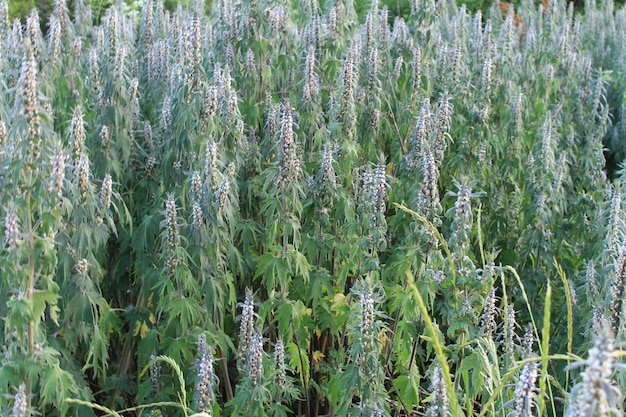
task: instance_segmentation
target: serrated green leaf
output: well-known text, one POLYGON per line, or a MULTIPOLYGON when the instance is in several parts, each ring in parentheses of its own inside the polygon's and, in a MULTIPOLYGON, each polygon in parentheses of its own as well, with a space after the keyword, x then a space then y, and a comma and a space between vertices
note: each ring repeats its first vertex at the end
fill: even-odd
POLYGON ((287 350, 289 358, 289 364, 292 369, 298 374, 301 381, 304 385, 308 382, 310 375, 310 364, 309 359, 307 353, 304 349, 298 347, 295 342, 289 342, 287 345, 287 350))
POLYGON ((76 394, 78 391, 74 379, 70 373, 61 369, 57 366, 50 366, 43 371, 40 381, 41 383, 41 392, 40 392, 42 404, 53 404, 63 410, 67 408, 67 404, 63 401, 67 398, 70 398, 72 394, 76 394))

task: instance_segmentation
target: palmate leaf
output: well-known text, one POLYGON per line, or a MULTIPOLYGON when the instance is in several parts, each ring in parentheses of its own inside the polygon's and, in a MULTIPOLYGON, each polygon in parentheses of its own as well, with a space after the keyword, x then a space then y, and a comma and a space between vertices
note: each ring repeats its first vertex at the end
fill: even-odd
POLYGON ((290 367, 298 374, 302 383, 307 384, 310 377, 310 364, 308 355, 306 350, 299 346, 293 342, 289 342, 286 347, 288 352, 289 362, 290 367))
POLYGON ((8 312, 8 321, 10 326, 19 330, 25 329, 34 319, 33 306, 31 301, 23 297, 13 297, 7 302, 8 312))
POLYGON ((154 247, 156 239, 160 229, 159 222, 160 216, 156 215, 145 215, 133 236, 132 243, 132 247, 135 252, 142 253, 143 251, 150 250, 154 247))
POLYGON ((301 275, 306 285, 309 281, 309 274, 311 267, 308 261, 304 255, 296 249, 290 245, 289 252, 291 260, 290 264, 293 266, 293 271, 294 275, 301 275))
POLYGON ((412 411, 414 406, 418 406, 420 402, 420 376, 418 372, 413 369, 409 374, 401 375, 395 379, 394 384, 398 390, 398 394, 402 400, 402 405, 405 406, 408 412, 412 411))
POLYGON ((286 260, 280 252, 271 251, 273 252, 267 252, 259 257, 257 261, 257 269, 255 274, 255 278, 262 276, 262 282, 265 287, 269 289, 275 289, 277 285, 286 283, 291 272, 291 268, 286 260))
POLYGON ((46 367, 43 371, 40 378, 41 388, 40 394, 42 404, 53 404, 63 411, 67 408, 67 404, 63 400, 78 392, 74 379, 70 373, 61 369, 58 364, 46 367))
POLYGON ((49 306, 50 316, 54 323, 58 325, 58 312, 57 301, 59 298, 57 285, 55 290, 54 285, 52 291, 42 290, 33 290, 33 315, 35 319, 39 321, 44 319, 44 313, 47 305, 49 306))

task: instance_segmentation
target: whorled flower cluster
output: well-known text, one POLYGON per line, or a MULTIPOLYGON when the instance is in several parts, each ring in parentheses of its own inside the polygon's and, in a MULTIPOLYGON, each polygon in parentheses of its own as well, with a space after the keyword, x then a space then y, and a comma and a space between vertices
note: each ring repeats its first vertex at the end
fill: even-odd
POLYGON ((7 138, 7 128, 5 123, 3 122, 5 121, 0 120, 0 150, 5 146, 7 138))
POLYGON ((52 15, 49 22, 48 41, 48 48, 50 51, 52 57, 56 59, 59 55, 61 46, 61 26, 56 16, 52 15))
POLYGON ((207 343, 205 334, 198 335, 198 351, 197 376, 195 388, 196 410, 201 413, 206 413, 212 417, 212 408, 211 404, 215 399, 214 387, 217 383, 217 379, 213 368, 214 358, 210 347, 207 343))
POLYGON ((84 202, 88 195, 91 189, 91 184, 90 179, 91 175, 90 166, 90 162, 87 154, 81 154, 74 169, 75 171, 75 181, 77 182, 78 188, 80 193, 81 201, 84 202))
POLYGON ((379 358, 380 348, 379 336, 386 326, 380 319, 381 313, 377 308, 384 300, 385 295, 381 284, 371 274, 356 281, 351 291, 354 297, 354 304, 348 324, 349 335, 353 345, 351 356, 358 370, 361 386, 368 387, 361 399, 361 406, 377 408, 383 405, 386 395, 382 386, 384 372, 379 358))
POLYGON ((72 153, 74 162, 76 163, 84 152, 85 134, 84 119, 82 109, 80 105, 77 105, 74 109, 69 129, 70 139, 70 143, 72 147, 72 153))
POLYGON ((197 201, 195 201, 192 206, 192 224, 195 230, 199 230, 201 229, 203 224, 204 224, 204 215, 201 204, 197 201))
POLYGON ((49 183, 48 188, 48 192, 52 193, 56 193, 61 196, 63 185, 65 178, 65 155, 62 148, 59 145, 52 156, 51 163, 51 170, 49 183))
POLYGON ((253 294, 251 288, 246 288, 244 302, 241 304, 242 308, 242 312, 240 318, 239 345, 238 348, 238 366, 240 371, 245 370, 248 360, 248 353, 250 350, 252 344, 255 331, 254 328, 254 323, 256 315, 254 311, 254 307, 253 294))
POLYGON ((218 102, 218 88, 215 86, 209 86, 205 94, 204 99, 203 107, 204 111, 204 117, 208 118, 208 117, 212 116, 216 113, 218 102))
POLYGON ((376 347, 377 345, 375 320, 376 320, 375 300, 373 294, 373 287, 369 282, 365 281, 363 287, 356 294, 358 297, 357 303, 359 314, 357 317, 357 323, 359 334, 359 341, 362 347, 364 354, 372 353, 377 351, 376 347))
POLYGON ((287 102, 283 107, 279 136, 280 152, 278 183, 282 186, 290 183, 300 181, 302 174, 302 164, 299 146, 296 135, 294 131, 295 124, 293 116, 294 111, 287 102))
POLYGON ((210 138, 207 144, 205 155, 204 173, 208 182, 209 189, 214 190, 218 185, 218 149, 217 145, 214 140, 210 138))
POLYGON ((19 219, 15 208, 13 205, 9 205, 5 210, 4 235, 5 244, 8 250, 11 251, 15 249, 22 241, 20 232, 19 227, 19 219))
POLYGON ((101 128, 100 135, 100 141, 103 148, 104 149, 108 148, 110 144, 111 139, 111 135, 109 129, 107 125, 103 125, 101 128))
POLYGON ((257 385, 263 381, 264 374, 262 362, 265 353, 263 347, 263 337, 261 333, 253 329, 250 347, 247 353, 246 374, 253 384, 253 385, 257 385))
POLYGON ((320 90, 319 78, 315 71, 316 60, 315 55, 315 48, 310 48, 307 53, 305 60, 305 73, 303 91, 303 98, 306 103, 310 103, 316 100, 317 97, 319 96, 320 90))
POLYGON ((111 204, 112 188, 112 179, 111 175, 107 173, 102 181, 100 201, 102 210, 108 210, 111 204))
POLYGON ((457 184, 458 190, 456 194, 457 198, 454 207, 450 210, 453 214, 453 221, 451 226, 452 232, 450 243, 451 249, 460 251, 463 254, 469 247, 470 232, 472 225, 472 211, 470 201, 473 195, 471 187, 466 184, 457 184))
POLYGON ((26 393, 25 384, 21 383, 14 397, 13 407, 11 411, 10 417, 27 417, 27 400, 26 393))
POLYGON ((28 127, 29 149, 30 154, 36 159, 40 153, 40 144, 41 122, 39 114, 39 95, 37 77, 37 62, 32 48, 28 48, 22 61, 19 80, 17 86, 16 101, 21 103, 20 113, 27 119, 28 127))
POLYGON ((431 381, 431 389, 432 389, 429 406, 426 412, 426 416, 431 417, 446 417, 450 415, 449 404, 445 383, 443 379, 440 366, 437 364, 432 372, 431 381))
POLYGON ((155 360, 157 356, 153 353, 150 357, 150 360, 153 361, 150 365, 149 372, 151 382, 155 392, 159 393, 161 389, 161 381, 162 375, 161 362, 155 360))
POLYGON ((333 165, 335 162, 331 146, 328 142, 324 147, 320 163, 320 167, 316 176, 312 187, 311 187, 313 194, 316 198, 323 198, 332 196, 337 187, 337 177, 333 165))
POLYGON ((174 197, 169 195, 165 202, 164 219, 161 224, 165 229, 165 240, 166 240, 168 256, 166 262, 166 266, 171 269, 174 269, 178 263, 175 254, 180 244, 180 227, 177 210, 178 211, 174 197))
POLYGON ((498 309, 496 305, 497 297, 495 293, 495 289, 492 289, 487 296, 485 300, 484 305, 483 312, 480 318, 480 325, 482 334, 489 337, 493 336, 497 329, 497 325, 496 318, 498 313, 498 309))
POLYGON ((430 214, 429 219, 430 220, 441 211, 441 207, 438 188, 439 170, 435 160, 434 156, 430 150, 423 151, 422 162, 420 168, 420 173, 422 178, 422 182, 417 201, 417 211, 424 214, 430 214))
POLYGON ((359 51, 359 47, 355 44, 353 44, 344 62, 341 75, 342 91, 342 100, 340 114, 340 120, 345 115, 354 103, 354 91, 358 81, 358 74, 356 61, 359 51))
POLYGON ((587 360, 573 365, 572 367, 581 366, 587 366, 582 373, 582 380, 571 390, 569 405, 565 413, 565 417, 599 416, 603 417, 611 415, 623 415, 617 407, 621 401, 621 391, 611 379, 615 364, 613 355, 614 343, 614 337, 608 325, 608 323, 596 328, 595 338, 587 360))
POLYGON ((161 114, 161 127, 165 132, 169 132, 171 129, 173 124, 171 110, 171 101, 170 96, 165 96, 162 107, 161 114))
POLYGON ((89 264, 87 260, 88 259, 82 258, 76 262, 75 269, 78 276, 82 277, 86 276, 89 268, 89 264))
POLYGON ((281 337, 279 337, 275 345, 274 350, 274 363, 276 375, 275 376, 275 380, 277 385, 280 390, 284 389, 286 385, 286 375, 285 352, 285 346, 283 341, 281 337))
POLYGON ((192 174, 191 181, 191 191, 192 197, 196 198, 196 199, 200 197, 202 193, 202 185, 203 185, 201 173, 197 170, 194 170, 192 174))
POLYGON ((515 389, 513 403, 514 407, 513 411, 507 416, 514 417, 533 417, 533 407, 535 407, 537 403, 537 391, 536 382, 538 375, 538 366, 536 362, 528 362, 522 369, 515 389))

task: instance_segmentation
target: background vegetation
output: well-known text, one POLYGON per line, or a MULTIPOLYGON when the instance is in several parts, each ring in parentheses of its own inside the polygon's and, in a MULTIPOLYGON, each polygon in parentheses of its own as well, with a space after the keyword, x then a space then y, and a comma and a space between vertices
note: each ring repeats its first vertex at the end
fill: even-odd
POLYGON ((1 415, 334 416, 428 415, 433 416, 606 416, 623 414, 626 250, 626 217, 623 161, 626 154, 626 10, 589 0, 580 11, 562 1, 522 2, 515 8, 498 4, 474 12, 451 1, 412 0, 401 17, 382 3, 356 4, 349 0, 315 1, 216 0, 205 15, 201 2, 169 8, 162 1, 148 0, 137 7, 57 0, 45 26, 36 9, 23 21, 11 19, 8 1, 0 1, 0 205, 3 220, 0 272, 0 411, 1 415))

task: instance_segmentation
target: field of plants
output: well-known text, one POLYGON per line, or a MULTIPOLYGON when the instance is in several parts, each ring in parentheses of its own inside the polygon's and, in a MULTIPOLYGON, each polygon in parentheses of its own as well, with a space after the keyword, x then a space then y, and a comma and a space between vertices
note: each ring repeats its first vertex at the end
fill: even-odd
POLYGON ((24 23, 9 20, 6 0, 0 4, 0 227, 0 416, 441 416, 622 416, 626 376, 622 346, 626 333, 626 129, 626 10, 591 0, 580 11, 560 0, 495 4, 486 12, 471 13, 451 0, 411 0, 410 14, 402 16, 374 0, 358 15, 353 0, 215 0, 208 16, 200 3, 169 12, 159 0, 146 0, 141 11, 125 12, 122 3, 108 9, 97 26, 85 0, 57 0, 45 35, 35 10, 24 23))

